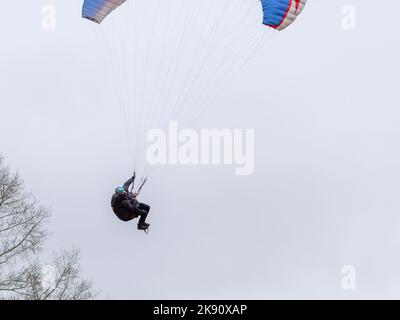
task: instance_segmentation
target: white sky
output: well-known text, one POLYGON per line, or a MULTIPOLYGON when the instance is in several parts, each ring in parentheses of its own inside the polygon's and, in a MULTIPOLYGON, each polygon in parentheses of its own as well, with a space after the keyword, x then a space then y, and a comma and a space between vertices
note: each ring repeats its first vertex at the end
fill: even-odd
POLYGON ((82 0, 64 1, 47 0, 24 3, 3 2, 0 21, 0 151, 13 168, 19 170, 28 187, 43 204, 53 209, 49 250, 75 245, 81 248, 83 269, 105 296, 136 299, 201 298, 400 298, 399 217, 400 135, 398 121, 400 112, 398 23, 399 1, 387 0, 383 6, 372 0, 309 1, 300 19, 286 32, 275 35, 261 51, 228 82, 224 91, 200 117, 196 125, 205 128, 251 128, 256 130, 256 171, 251 177, 236 177, 231 166, 179 166, 160 169, 145 189, 143 200, 151 205, 151 233, 147 236, 135 230, 136 223, 121 223, 110 212, 109 201, 113 189, 129 176, 131 168, 126 157, 126 141, 121 132, 121 113, 108 93, 105 71, 98 71, 103 59, 94 52, 93 28, 80 18, 82 0), (347 291, 341 288, 342 265, 354 265, 357 271, 357 290, 347 291), (57 11, 57 30, 44 31, 41 26, 43 5, 54 4, 57 11), (341 27, 343 5, 355 5, 358 29, 348 32, 341 27))

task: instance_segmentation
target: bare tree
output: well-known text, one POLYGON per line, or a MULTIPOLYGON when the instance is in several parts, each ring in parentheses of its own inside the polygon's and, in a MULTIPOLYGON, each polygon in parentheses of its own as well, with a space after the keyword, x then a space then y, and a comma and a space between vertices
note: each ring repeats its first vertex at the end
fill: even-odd
POLYGON ((22 180, 19 178, 18 174, 11 173, 9 168, 5 165, 2 157, 0 157, 0 254, 0 267, 14 262, 19 258, 26 257, 37 252, 41 247, 46 238, 46 233, 44 227, 49 218, 49 212, 45 208, 38 206, 33 197, 25 192, 22 180))
POLYGON ((8 291, 8 299, 45 300, 86 300, 95 298, 92 282, 82 278, 79 266, 79 252, 76 248, 70 251, 61 250, 54 258, 51 264, 43 266, 37 262, 31 263, 17 272, 9 274, 8 279, 3 282, 3 286, 8 289, 3 289, 3 291, 8 291))
POLYGON ((37 204, 36 200, 25 190, 23 182, 17 174, 10 171, 9 167, 5 165, 3 158, 0 155, 0 298, 15 299, 46 300, 46 299, 77 300, 94 298, 91 282, 82 278, 79 266, 79 252, 76 248, 70 251, 62 250, 55 256, 51 265, 42 266, 37 258, 37 254, 42 248, 47 236, 45 226, 49 222, 50 214, 49 210, 37 204))

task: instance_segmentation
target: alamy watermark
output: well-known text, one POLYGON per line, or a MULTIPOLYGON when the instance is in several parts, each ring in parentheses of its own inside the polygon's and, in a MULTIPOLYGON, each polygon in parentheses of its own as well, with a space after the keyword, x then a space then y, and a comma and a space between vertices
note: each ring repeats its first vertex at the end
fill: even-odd
POLYGON ((41 271, 41 285, 42 289, 46 291, 54 289, 56 285, 56 269, 54 266, 50 265, 44 265, 41 271))
POLYGON ((177 121, 170 121, 168 127, 167 131, 160 129, 153 129, 147 132, 146 140, 149 144, 146 153, 146 160, 151 165, 175 165, 179 164, 184 165, 231 165, 235 166, 235 175, 251 175, 254 171, 254 164, 255 130, 251 129, 201 129, 197 131, 193 129, 179 129, 177 121))
POLYGON ((41 11, 42 15, 41 26, 42 24, 42 29, 46 31, 51 31, 56 29, 57 18, 56 15, 56 8, 53 4, 50 4, 43 6, 41 11))
POLYGON ((356 290, 356 268, 352 265, 346 265, 342 267, 342 274, 341 285, 344 290, 356 290))
POLYGON ((353 5, 344 5, 342 8, 342 16, 343 14, 341 26, 342 25, 342 30, 357 30, 356 7, 353 5))

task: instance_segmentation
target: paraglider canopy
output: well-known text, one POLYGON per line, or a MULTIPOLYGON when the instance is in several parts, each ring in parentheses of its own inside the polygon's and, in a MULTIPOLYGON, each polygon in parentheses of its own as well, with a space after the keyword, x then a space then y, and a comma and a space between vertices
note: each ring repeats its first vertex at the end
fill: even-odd
MULTIPOLYGON (((262 8, 264 13, 263 23, 268 26, 278 30, 284 30, 294 22, 305 6, 307 0, 261 0, 262 8)), ((83 6, 82 17, 93 21, 100 24, 110 13, 124 3, 127 0, 85 0, 83 6)), ((253 0, 256 1, 261 1, 259 0, 253 0)))
POLYGON ((82 13, 82 17, 93 21, 100 24, 110 13, 124 3, 127 0, 85 0, 84 3, 82 13))
POLYGON ((261 0, 264 14, 263 24, 269 26, 278 30, 284 30, 294 22, 303 9, 307 0, 261 0))

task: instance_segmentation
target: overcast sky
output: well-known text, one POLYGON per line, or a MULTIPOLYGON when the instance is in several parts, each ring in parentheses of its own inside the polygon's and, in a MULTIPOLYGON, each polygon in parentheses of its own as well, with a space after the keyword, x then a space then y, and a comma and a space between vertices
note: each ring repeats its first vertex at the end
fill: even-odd
MULTIPOLYGON (((152 206, 150 215, 151 231, 148 235, 137 231, 135 222, 123 223, 115 218, 109 204, 113 189, 131 174, 126 137, 122 134, 123 114, 110 93, 110 83, 102 66, 104 53, 96 54, 98 30, 80 18, 82 1, 39 0, 21 3, 8 1, 2 4, 0 23, 0 151, 13 168, 21 173, 29 190, 45 205, 53 209, 49 250, 76 245, 81 249, 83 270, 104 296, 123 299, 216 298, 257 299, 276 298, 400 298, 400 292, 400 199, 399 195, 400 179, 400 112, 398 22, 399 1, 387 0, 383 6, 373 0, 310 0, 298 21, 285 32, 274 34, 251 61, 237 70, 235 77, 230 77, 223 91, 199 117, 195 125, 202 128, 250 128, 256 131, 255 172, 249 176, 235 176, 233 166, 171 166, 158 169, 145 188, 141 199, 152 206), (356 270, 356 290, 343 290, 341 268, 351 264, 356 270), (50 4, 56 7, 56 30, 42 30, 43 7, 50 4), (348 5, 356 7, 356 30, 343 29, 343 7, 348 5)), ((110 25, 117 14, 106 21, 110 25)))

